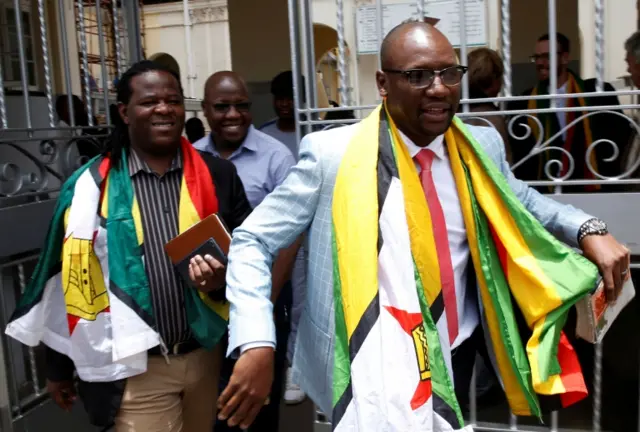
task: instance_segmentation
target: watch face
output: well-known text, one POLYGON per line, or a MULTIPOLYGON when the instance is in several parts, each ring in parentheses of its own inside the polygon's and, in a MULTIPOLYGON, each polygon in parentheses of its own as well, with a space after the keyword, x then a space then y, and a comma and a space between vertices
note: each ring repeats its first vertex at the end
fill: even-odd
POLYGON ((592 226, 594 229, 601 230, 605 230, 607 229, 606 225, 603 221, 599 220, 596 220, 592 221, 592 226))

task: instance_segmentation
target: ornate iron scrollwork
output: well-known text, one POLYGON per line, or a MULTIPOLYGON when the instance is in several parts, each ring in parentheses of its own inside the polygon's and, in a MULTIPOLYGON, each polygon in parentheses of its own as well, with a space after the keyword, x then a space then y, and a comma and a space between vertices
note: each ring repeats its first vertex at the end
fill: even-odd
MULTIPOLYGON (((605 110, 587 112, 577 117, 548 139, 543 141, 545 133, 542 123, 535 114, 520 114, 513 117, 508 121, 508 135, 516 140, 528 140, 534 133, 528 121, 533 121, 538 129, 536 141, 530 152, 512 165, 510 169, 514 170, 533 157, 548 151, 556 151, 562 153, 566 158, 566 168, 561 159, 549 159, 544 166, 544 172, 547 180, 554 181, 562 181, 570 179, 575 169, 576 162, 572 154, 564 148, 550 144, 570 129, 585 119, 593 116, 605 114, 619 116, 628 121, 636 134, 640 135, 640 127, 631 117, 616 111, 605 110), (515 131, 515 125, 520 126, 524 131, 515 131), (564 171, 563 175, 556 174, 564 171), (525 123, 521 119, 526 119, 525 123)), ((622 155, 618 143, 606 137, 592 141, 588 146, 585 153, 585 163, 588 170, 597 178, 603 180, 619 180, 627 178, 640 166, 640 159, 636 160, 631 168, 620 174, 609 176, 599 173, 592 163, 590 157, 595 149, 602 144, 608 144, 612 151, 612 155, 603 159, 604 162, 614 162, 622 155)))
POLYGON ((50 187, 52 177, 62 182, 74 171, 88 161, 87 151, 96 154, 102 151, 102 142, 105 135, 86 135, 41 139, 37 145, 37 151, 33 152, 27 150, 23 144, 25 140, 5 141, 0 141, 0 147, 8 148, 20 155, 19 159, 13 157, 13 161, 0 163, 0 197, 17 197, 24 194, 42 192, 52 192, 57 189, 50 187), (83 148, 79 151, 80 142, 83 148))

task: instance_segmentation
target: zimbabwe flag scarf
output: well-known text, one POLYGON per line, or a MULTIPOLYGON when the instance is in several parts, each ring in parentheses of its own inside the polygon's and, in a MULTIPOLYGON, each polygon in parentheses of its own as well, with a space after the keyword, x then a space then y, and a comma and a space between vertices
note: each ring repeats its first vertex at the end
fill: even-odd
MULTIPOLYGON (((113 167, 109 156, 98 156, 74 173, 63 185, 50 225, 45 244, 30 282, 8 324, 6 334, 29 346, 36 346, 41 341, 53 349, 71 358, 81 379, 85 381, 112 381, 143 373, 147 364, 147 350, 163 343, 156 330, 150 290, 144 266, 143 248, 144 242, 140 211, 129 173, 126 153, 123 149, 121 163, 113 167)), ((183 232, 202 219, 218 211, 218 202, 209 169, 198 153, 184 138, 181 143, 183 170, 179 206, 179 232, 183 232)), ((185 306, 189 324, 195 338, 206 348, 212 349, 225 332, 228 315, 228 306, 213 301, 196 289, 185 285, 185 306)))
MULTIPOLYGON (((360 124, 340 164, 332 201, 335 323, 336 332, 333 377, 333 424, 336 431, 446 431, 463 429, 463 420, 453 387, 450 347, 431 215, 413 162, 396 128, 384 107, 379 107, 360 124)), ((483 313, 498 369, 512 411, 518 415, 541 415, 541 400, 551 395, 565 406, 587 396, 577 356, 561 331, 570 307, 595 285, 598 274, 596 267, 554 238, 525 208, 511 190, 504 177, 458 117, 454 119, 444 137, 462 208, 483 313), (517 322, 519 313, 528 325, 528 340, 522 341, 517 322)))
MULTIPOLYGON (((544 131, 544 136, 540 136, 541 132, 533 119, 528 118, 528 123, 534 136, 540 143, 549 142, 548 146, 557 146, 564 150, 561 155, 562 168, 560 172, 551 173, 555 176, 565 177, 571 165, 567 154, 572 155, 573 161, 577 164, 571 177, 582 179, 596 179, 592 172, 586 168, 585 153, 593 141, 590 117, 585 117, 573 126, 569 127, 579 116, 583 116, 587 112, 579 111, 571 111, 563 114, 566 120, 565 139, 562 134, 556 112, 532 114, 541 121, 544 131), (576 133, 582 131, 581 135, 576 133)), ((584 93, 584 84, 581 78, 569 70, 565 93, 569 94, 584 93)), ((538 162, 538 179, 548 179, 543 170, 553 154, 558 155, 559 150, 546 150, 541 153, 538 162)), ((550 100, 529 100, 527 109, 548 109, 550 105, 550 100)), ((549 80, 539 84, 532 90, 532 96, 549 94, 549 80)), ((566 99, 566 107, 585 107, 589 104, 583 97, 566 99)), ((597 172, 598 168, 596 152, 591 152, 589 159, 591 165, 597 172)), ((587 185, 584 190, 590 191, 599 190, 600 185, 587 185)), ((549 187, 550 192, 553 187, 549 187)))

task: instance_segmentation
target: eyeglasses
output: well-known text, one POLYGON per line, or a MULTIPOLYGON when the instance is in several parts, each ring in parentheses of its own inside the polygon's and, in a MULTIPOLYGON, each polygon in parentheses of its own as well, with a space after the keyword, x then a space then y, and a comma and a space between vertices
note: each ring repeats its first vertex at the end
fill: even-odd
MULTIPOLYGON (((543 60, 548 61, 550 60, 550 53, 541 53, 539 54, 534 54, 529 56, 529 59, 531 63, 535 63, 539 60, 543 60)), ((562 54, 562 52, 558 52, 557 54, 558 56, 562 54)))
POLYGON ((251 106, 251 102, 241 102, 239 103, 216 103, 212 104, 214 110, 219 113, 228 113, 233 106, 238 112, 245 113, 250 111, 251 106))
POLYGON ((440 77, 441 82, 446 86, 452 87, 460 84, 462 78, 469 68, 465 66, 457 65, 440 70, 422 69, 403 70, 383 69, 383 72, 388 73, 394 73, 403 75, 407 80, 411 86, 419 88, 430 87, 434 82, 436 77, 440 77))

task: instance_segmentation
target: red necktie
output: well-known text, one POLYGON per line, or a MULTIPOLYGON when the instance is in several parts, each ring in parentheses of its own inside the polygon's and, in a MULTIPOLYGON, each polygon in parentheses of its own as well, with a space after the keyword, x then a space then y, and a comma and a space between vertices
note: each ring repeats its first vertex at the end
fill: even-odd
POLYGON ((441 283, 444 303, 448 326, 449 338, 451 345, 458 335, 458 319, 454 275, 450 249, 444 212, 438 197, 432 174, 432 165, 435 155, 433 151, 429 149, 422 149, 414 158, 421 167, 420 178, 428 206, 432 221, 432 226, 439 266, 441 283))

